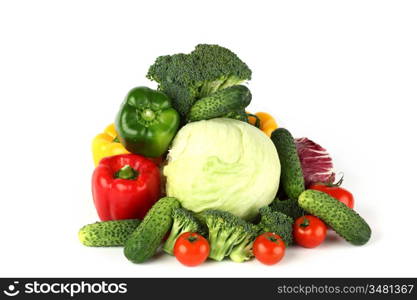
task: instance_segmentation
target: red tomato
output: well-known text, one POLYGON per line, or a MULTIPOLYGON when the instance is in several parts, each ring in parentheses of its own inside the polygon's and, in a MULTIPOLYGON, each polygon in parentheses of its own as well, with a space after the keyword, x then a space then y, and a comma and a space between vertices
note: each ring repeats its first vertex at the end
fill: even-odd
POLYGON ((308 188, 315 190, 321 191, 335 198, 346 205, 350 208, 353 209, 354 205, 354 198, 352 194, 347 190, 341 187, 337 186, 331 186, 320 184, 315 184, 311 186, 308 188))
POLYGON ((210 251, 210 247, 208 241, 202 236, 197 233, 187 232, 180 235, 177 239, 174 246, 174 254, 178 261, 187 266, 196 266, 202 263, 206 260, 208 256, 210 251))
POLYGON ((295 222, 293 226, 293 234, 295 242, 301 246, 308 248, 313 248, 321 244, 324 240, 326 236, 327 232, 327 228, 326 224, 322 222, 319 218, 309 215, 305 215, 307 216, 302 216, 298 218, 295 222))
POLYGON ((284 242, 280 236, 274 233, 268 232, 257 237, 254 242, 253 247, 253 252, 256 258, 262 263, 268 265, 272 265, 278 263, 283 257, 285 253, 285 249, 286 247, 284 242))

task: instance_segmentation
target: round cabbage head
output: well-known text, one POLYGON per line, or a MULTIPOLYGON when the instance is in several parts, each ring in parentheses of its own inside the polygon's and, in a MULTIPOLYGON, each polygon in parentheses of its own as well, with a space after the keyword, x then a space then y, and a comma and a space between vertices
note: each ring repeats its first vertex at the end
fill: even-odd
POLYGON ((220 118, 190 123, 183 127, 176 136, 168 155, 168 162, 164 169, 164 174, 167 179, 167 195, 178 198, 182 206, 197 213, 207 209, 217 209, 229 212, 239 217, 250 220, 257 215, 260 208, 271 203, 275 196, 279 185, 280 171, 280 161, 274 145, 270 139, 259 129, 249 124, 231 119, 220 118))

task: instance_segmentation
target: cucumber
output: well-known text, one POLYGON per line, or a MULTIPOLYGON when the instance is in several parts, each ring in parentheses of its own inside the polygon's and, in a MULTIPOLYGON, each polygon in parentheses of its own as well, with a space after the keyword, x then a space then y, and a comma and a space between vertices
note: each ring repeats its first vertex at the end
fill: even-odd
POLYGON ((176 198, 170 197, 164 197, 155 203, 149 211, 141 223, 129 237, 125 244, 124 253, 127 259, 135 263, 141 263, 149 259, 155 254, 165 235, 170 229, 172 225, 172 210, 180 207, 180 203, 176 198))
POLYGON ((224 116, 229 113, 239 111, 241 111, 250 104, 252 96, 250 90, 246 86, 240 85, 236 85, 216 92, 195 102, 191 108, 187 116, 187 121, 191 122, 210 119, 224 116))
POLYGON ((317 216, 335 230, 335 232, 346 240, 354 245, 362 245, 368 242, 371 236, 371 230, 369 226, 361 216, 341 202, 325 193, 314 190, 307 190, 301 194, 298 201, 299 205, 305 210, 313 215, 317 216))
POLYGON ((126 241, 130 235, 139 225, 141 221, 138 219, 129 219, 125 220, 109 221, 102 222, 98 222, 91 224, 86 225, 81 228, 78 233, 79 240, 83 245, 93 247, 106 247, 123 246, 126 241))
POLYGON ((291 134, 287 129, 283 128, 279 128, 271 133, 271 138, 277 150, 279 157, 281 165, 281 171, 280 184, 287 196, 291 199, 298 199, 299 195, 305 190, 305 184, 301 164, 297 152, 293 136, 291 134))

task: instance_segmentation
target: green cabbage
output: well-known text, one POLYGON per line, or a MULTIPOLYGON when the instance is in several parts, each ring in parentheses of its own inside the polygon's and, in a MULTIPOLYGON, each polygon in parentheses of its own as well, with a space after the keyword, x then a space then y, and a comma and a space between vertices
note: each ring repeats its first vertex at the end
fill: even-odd
POLYGON ((164 174, 167 178, 167 195, 178 198, 183 207, 196 212, 200 212, 206 209, 217 209, 229 212, 239 217, 249 220, 256 216, 260 208, 271 203, 276 195, 279 184, 280 172, 280 163, 278 155, 273 143, 261 130, 247 123, 231 119, 220 118, 190 123, 183 127, 176 136, 168 155, 168 163, 164 169, 164 174))

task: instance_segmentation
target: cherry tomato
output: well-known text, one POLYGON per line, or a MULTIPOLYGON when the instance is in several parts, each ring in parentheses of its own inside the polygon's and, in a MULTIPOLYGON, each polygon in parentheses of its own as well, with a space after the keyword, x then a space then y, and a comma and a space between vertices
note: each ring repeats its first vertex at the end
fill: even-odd
POLYGON ((326 237, 327 232, 327 228, 326 224, 317 217, 309 215, 305 215, 307 216, 302 216, 297 219, 296 220, 293 226, 293 233, 294 239, 297 244, 306 248, 312 248, 316 247, 322 243, 326 237))
POLYGON ((278 263, 283 257, 285 253, 285 249, 286 247, 284 242, 280 236, 274 233, 268 232, 264 233, 256 238, 253 245, 253 252, 255 257, 262 263, 268 265, 272 265, 278 263))
POLYGON ((321 191, 335 198, 346 205, 350 208, 353 209, 354 205, 354 198, 352 194, 347 190, 339 186, 334 186, 330 185, 330 186, 322 184, 315 184, 311 186, 308 188, 315 190, 321 191))
POLYGON ((174 246, 174 254, 178 261, 187 266, 196 266, 202 263, 206 260, 208 256, 210 251, 210 247, 208 241, 202 236, 197 233, 187 232, 180 235, 177 239, 174 246))

